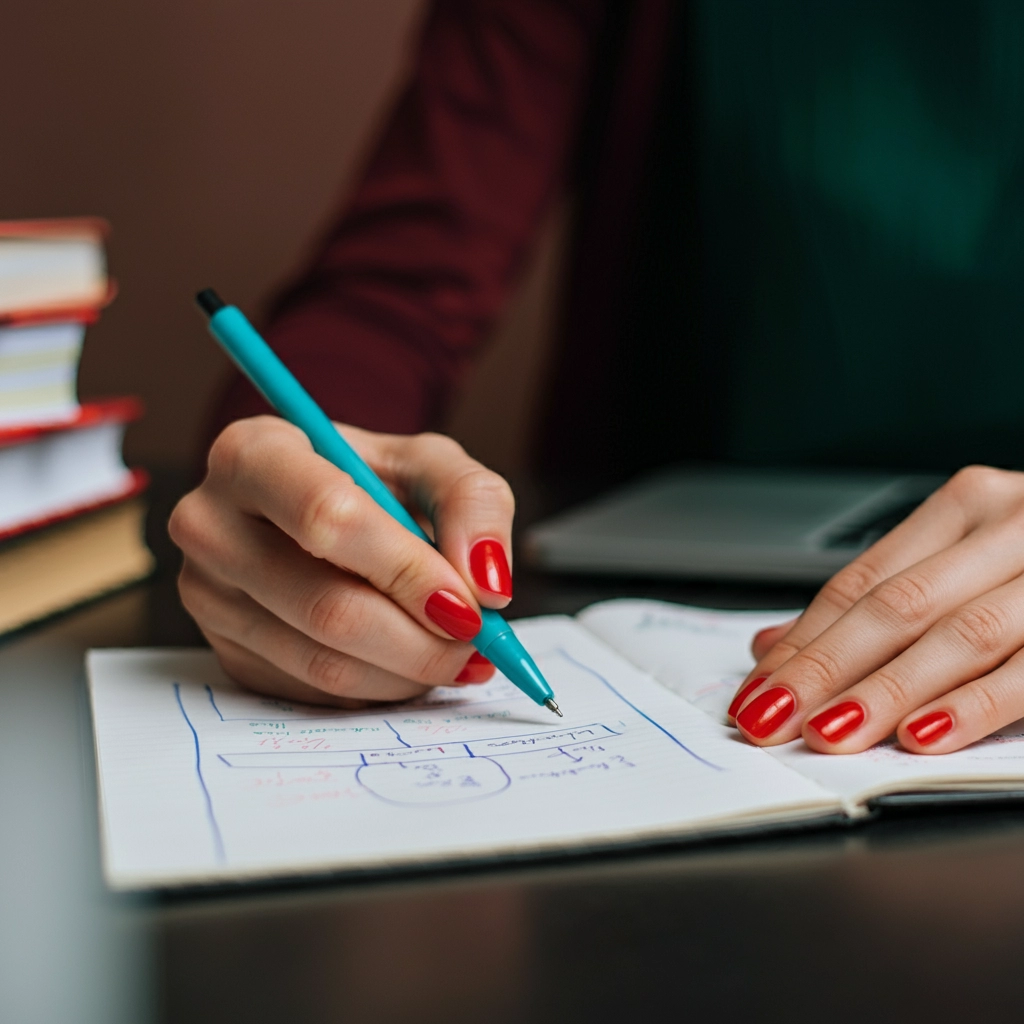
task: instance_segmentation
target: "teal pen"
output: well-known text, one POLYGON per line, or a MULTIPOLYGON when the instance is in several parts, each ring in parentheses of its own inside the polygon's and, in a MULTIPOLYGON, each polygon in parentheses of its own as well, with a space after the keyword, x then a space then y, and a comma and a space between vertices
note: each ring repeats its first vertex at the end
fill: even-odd
MULTIPOLYGON (((209 330, 233 361, 279 414, 306 434, 317 453, 348 474, 389 514, 426 543, 432 544, 430 539, 386 486, 338 432, 329 418, 296 379, 237 307, 225 305, 215 291, 207 289, 198 293, 196 301, 209 319, 209 330)), ((482 628, 471 642, 476 649, 493 663, 506 677, 535 702, 543 705, 561 717, 552 689, 507 622, 494 610, 482 609, 482 628)))

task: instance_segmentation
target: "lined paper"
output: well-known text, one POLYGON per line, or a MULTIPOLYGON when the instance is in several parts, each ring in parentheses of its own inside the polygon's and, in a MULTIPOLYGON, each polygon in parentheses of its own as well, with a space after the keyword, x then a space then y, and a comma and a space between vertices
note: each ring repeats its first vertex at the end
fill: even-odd
POLYGON ((750 649, 751 638, 759 630, 788 621, 801 613, 797 610, 763 612, 710 610, 651 600, 619 599, 592 605, 577 616, 577 620, 592 633, 671 690, 722 723, 726 722, 726 712, 739 685, 754 664, 750 649))
MULTIPOLYGON (((798 611, 768 612, 725 611, 693 608, 651 600, 612 600, 589 607, 576 618, 592 632, 670 688, 721 722, 739 683, 754 665, 749 645, 756 631, 793 618, 798 611)), ((906 752, 891 738, 858 755, 824 755, 811 751, 801 739, 782 746, 765 748, 772 756, 841 797, 850 815, 862 814, 864 801, 884 793, 905 792, 1024 789, 1024 719, 961 751, 943 755, 917 755, 906 752)))
POLYGON ((141 888, 318 871, 384 867, 627 843, 714 830, 726 822, 740 826, 836 813, 837 799, 666 690, 567 617, 551 617, 517 623, 517 631, 551 683, 566 718, 557 719, 500 676, 479 687, 438 689, 415 701, 368 711, 341 711, 250 695, 227 679, 207 650, 115 650, 89 652, 88 667, 96 734, 106 874, 116 888, 141 888))

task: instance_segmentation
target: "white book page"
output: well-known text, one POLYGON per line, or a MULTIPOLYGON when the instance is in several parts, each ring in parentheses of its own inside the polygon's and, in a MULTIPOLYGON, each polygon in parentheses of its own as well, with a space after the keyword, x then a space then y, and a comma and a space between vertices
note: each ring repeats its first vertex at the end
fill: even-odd
POLYGON ((852 813, 857 804, 884 793, 930 791, 1024 789, 1024 719, 960 751, 942 755, 917 755, 906 752, 893 737, 860 754, 848 755, 822 755, 812 751, 800 740, 769 750, 777 759, 840 795, 852 813))
POLYGON ((373 867, 626 842, 838 812, 838 800, 659 686, 568 618, 521 621, 516 630, 555 689, 564 720, 535 705, 502 677, 472 688, 441 688, 414 702, 368 711, 337 711, 246 694, 223 675, 210 651, 92 651, 88 660, 96 736, 107 877, 116 888, 135 888, 329 869, 373 867))
MULTIPOLYGON (((666 685, 721 722, 737 687, 754 664, 749 645, 755 631, 792 618, 797 612, 742 612, 699 609, 653 601, 621 599, 592 606, 576 617, 585 627, 666 685)), ((857 804, 882 793, 929 790, 1024 788, 1024 719, 958 753, 929 756, 909 754, 891 739, 857 755, 824 755, 811 751, 800 739, 780 747, 766 748, 774 757, 843 798, 849 813, 858 813, 857 804)))
POLYGON ((724 724, 727 710, 741 682, 754 664, 750 649, 751 638, 759 630, 791 620, 800 611, 718 611, 649 600, 619 599, 600 603, 587 608, 576 617, 578 621, 612 648, 652 675, 665 686, 724 724))
POLYGON ((0 530, 10 529, 24 523, 123 494, 132 483, 132 475, 125 465, 121 454, 125 423, 108 422, 74 430, 50 432, 31 442, 0 448, 0 530))

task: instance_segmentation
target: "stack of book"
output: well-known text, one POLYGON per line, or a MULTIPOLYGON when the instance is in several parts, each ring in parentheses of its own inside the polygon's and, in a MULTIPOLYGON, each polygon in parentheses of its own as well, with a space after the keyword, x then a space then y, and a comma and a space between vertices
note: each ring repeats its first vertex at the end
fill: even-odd
POLYGON ((145 508, 141 495, 149 480, 143 470, 126 467, 120 449, 127 425, 142 414, 141 403, 132 397, 80 404, 77 397, 77 371, 86 329, 113 297, 114 288, 106 273, 104 221, 83 218, 75 220, 0 222, 0 633, 9 631, 142 578, 151 573, 154 561, 143 540, 145 508))

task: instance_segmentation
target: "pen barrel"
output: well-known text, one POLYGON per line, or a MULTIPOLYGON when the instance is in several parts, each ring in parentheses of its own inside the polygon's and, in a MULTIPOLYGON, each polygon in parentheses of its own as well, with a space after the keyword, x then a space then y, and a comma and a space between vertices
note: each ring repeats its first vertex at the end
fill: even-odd
MULTIPOLYGON (((376 503, 411 532, 432 546, 431 540, 411 515, 343 437, 333 423, 236 306, 215 306, 219 300, 214 292, 202 293, 204 311, 214 310, 207 321, 210 331, 240 370, 279 414, 306 434, 317 454, 350 475, 355 483, 369 493, 376 503)), ((482 609, 482 629, 471 643, 526 695, 539 704, 553 698, 553 692, 533 660, 503 618, 494 610, 482 609)))
POLYGON ((507 624, 496 612, 484 610, 483 615, 485 622, 484 628, 472 642, 477 649, 494 664, 496 668, 537 704, 544 704, 545 700, 554 699, 554 693, 532 658, 507 624), (492 616, 505 628, 492 639, 488 629, 488 616, 492 616))
POLYGON ((285 419, 303 430, 317 453, 345 472, 395 519, 420 538, 430 543, 429 538, 412 516, 341 435, 333 423, 236 306, 226 306, 209 318, 209 329, 238 367, 252 382, 268 402, 285 419))

